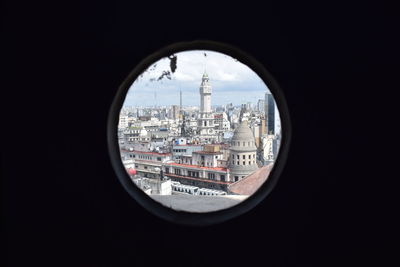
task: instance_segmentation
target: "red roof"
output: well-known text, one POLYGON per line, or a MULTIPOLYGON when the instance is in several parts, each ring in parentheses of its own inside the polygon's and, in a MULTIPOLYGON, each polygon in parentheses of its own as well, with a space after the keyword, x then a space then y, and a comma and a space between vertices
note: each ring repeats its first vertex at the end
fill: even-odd
POLYGON ((233 193, 243 195, 251 195, 256 192, 261 185, 267 180, 271 170, 272 170, 273 164, 274 163, 271 163, 267 165, 260 168, 248 176, 232 184, 228 187, 228 190, 233 193))
POLYGON ((166 163, 166 165, 169 165, 183 167, 199 169, 204 169, 208 170, 221 171, 227 172, 228 170, 227 168, 219 167, 206 167, 195 165, 184 164, 174 163, 166 163))

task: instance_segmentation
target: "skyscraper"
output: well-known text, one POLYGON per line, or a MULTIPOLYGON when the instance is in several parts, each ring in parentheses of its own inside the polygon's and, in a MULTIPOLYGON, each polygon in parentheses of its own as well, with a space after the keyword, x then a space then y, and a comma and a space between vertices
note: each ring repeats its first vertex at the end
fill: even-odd
POLYGON ((265 100, 261 99, 259 99, 257 105, 257 110, 261 113, 265 113, 265 100))
POLYGON ((270 92, 266 92, 265 97, 265 115, 267 122, 267 133, 270 134, 275 134, 275 102, 273 97, 271 93, 270 92))

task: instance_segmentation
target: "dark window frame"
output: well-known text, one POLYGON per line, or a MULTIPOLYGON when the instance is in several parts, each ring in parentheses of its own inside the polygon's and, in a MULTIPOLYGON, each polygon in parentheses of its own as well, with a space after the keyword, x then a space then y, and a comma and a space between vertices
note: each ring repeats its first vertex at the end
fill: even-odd
POLYGON ((258 62, 255 58, 233 46, 226 44, 212 41, 196 40, 198 41, 176 43, 163 48, 152 54, 139 63, 120 86, 112 104, 108 118, 107 139, 108 146, 112 165, 121 183, 127 192, 141 205, 153 214, 164 219, 178 224, 189 225, 209 225, 222 222, 238 216, 245 213, 254 207, 268 195, 275 186, 284 167, 288 154, 291 137, 291 126, 288 108, 283 92, 275 80, 262 64, 258 62), (202 213, 179 212, 166 207, 149 197, 131 181, 129 176, 121 160, 119 144, 118 143, 117 129, 119 118, 119 114, 127 93, 131 85, 141 73, 155 62, 170 55, 189 50, 209 50, 222 53, 231 56, 249 67, 262 79, 269 89, 274 98, 277 107, 280 113, 282 131, 280 148, 278 156, 267 180, 256 192, 245 200, 230 208, 214 212, 202 213))

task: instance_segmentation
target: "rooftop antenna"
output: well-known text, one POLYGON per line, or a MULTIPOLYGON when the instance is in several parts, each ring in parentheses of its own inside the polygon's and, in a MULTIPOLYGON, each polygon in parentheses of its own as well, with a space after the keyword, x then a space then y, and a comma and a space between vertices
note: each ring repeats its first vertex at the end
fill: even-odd
POLYGON ((154 91, 154 98, 155 104, 155 108, 157 108, 157 93, 158 92, 154 91))
POLYGON ((182 110, 182 91, 180 88, 180 110, 182 110))
POLYGON ((205 60, 204 65, 204 72, 206 75, 207 61, 207 54, 208 53, 204 52, 204 56, 205 60))

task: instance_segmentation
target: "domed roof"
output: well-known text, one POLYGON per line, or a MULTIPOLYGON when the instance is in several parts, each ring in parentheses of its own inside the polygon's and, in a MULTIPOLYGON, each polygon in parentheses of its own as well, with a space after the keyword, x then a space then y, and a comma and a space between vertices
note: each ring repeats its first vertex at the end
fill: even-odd
POLYGON ((232 140, 242 141, 254 141, 254 136, 251 130, 248 126, 248 124, 246 120, 245 120, 240 123, 240 124, 236 129, 232 138, 232 140))
POLYGON ((247 121, 243 120, 240 124, 236 129, 231 140, 231 150, 242 151, 254 151, 258 148, 255 145, 255 139, 253 134, 251 130, 248 125, 247 121))

